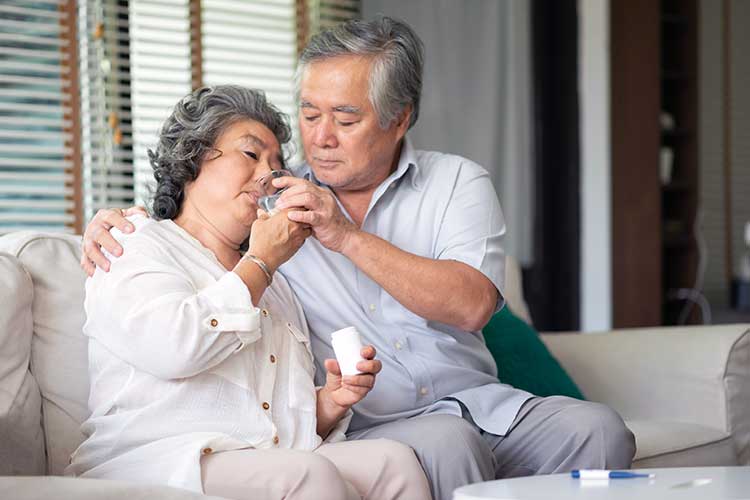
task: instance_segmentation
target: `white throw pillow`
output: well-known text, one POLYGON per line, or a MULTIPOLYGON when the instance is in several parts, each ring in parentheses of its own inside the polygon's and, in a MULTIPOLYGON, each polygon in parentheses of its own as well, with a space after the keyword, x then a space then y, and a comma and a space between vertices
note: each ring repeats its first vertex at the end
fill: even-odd
POLYGON ((82 332, 85 315, 83 307, 85 273, 79 268, 80 246, 80 237, 61 234, 44 234, 28 232, 18 232, 0 238, 0 250, 11 253, 17 257, 32 278, 34 286, 33 311, 34 334, 31 347, 31 370, 39 386, 42 396, 42 415, 46 441, 48 474, 59 475, 68 464, 70 455, 84 439, 79 426, 89 415, 87 404, 89 389, 87 358, 87 340, 82 332))
POLYGON ((41 424, 41 396, 36 382, 29 370, 29 365, 33 330, 32 313, 33 286, 31 279, 18 260, 8 254, 0 253, 0 475, 34 475, 45 474, 44 436, 41 424))

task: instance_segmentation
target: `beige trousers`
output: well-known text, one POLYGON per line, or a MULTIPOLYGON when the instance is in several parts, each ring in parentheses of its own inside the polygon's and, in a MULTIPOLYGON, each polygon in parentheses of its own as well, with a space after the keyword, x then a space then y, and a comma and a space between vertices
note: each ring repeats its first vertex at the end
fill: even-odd
POLYGON ((284 449, 257 450, 247 449, 214 453, 201 458, 202 479, 205 494, 237 500, 265 499, 272 500, 354 500, 361 499, 384 500, 427 500, 431 498, 427 479, 412 449, 400 443, 384 439, 373 439, 324 444, 312 452, 284 449))

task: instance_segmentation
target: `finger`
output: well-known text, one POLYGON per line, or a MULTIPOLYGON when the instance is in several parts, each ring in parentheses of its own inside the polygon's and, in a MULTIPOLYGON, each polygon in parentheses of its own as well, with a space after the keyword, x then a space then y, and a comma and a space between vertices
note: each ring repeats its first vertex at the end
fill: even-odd
POLYGON ((108 272, 110 268, 110 263, 108 259, 104 256, 99 247, 99 246, 92 241, 90 239, 84 243, 84 247, 83 249, 86 257, 91 260, 94 264, 102 269, 106 272, 108 272))
POLYGON ((290 210, 287 214, 288 219, 292 221, 310 225, 314 226, 319 223, 321 219, 320 215, 316 212, 312 211, 294 210, 290 210))
POLYGON ((149 215, 145 207, 141 206, 133 206, 123 210, 122 213, 125 217, 133 215, 142 215, 148 217, 149 215))
POLYGON ((334 359, 327 359, 323 362, 327 372, 333 375, 337 376, 341 376, 340 368, 338 362, 334 359))
POLYGON ((95 270, 95 266, 92 261, 90 261, 83 253, 80 260, 80 266, 86 273, 89 277, 93 276, 95 270))
POLYGON ((312 183, 305 179, 292 176, 282 176, 276 178, 272 180, 272 185, 277 188, 283 188, 289 186, 308 185, 313 186, 312 183))
POLYGON ((351 393, 357 395, 357 401, 362 399, 370 392, 371 388, 346 384, 342 384, 342 387, 351 393))
POLYGON ((368 360, 373 359, 376 355, 376 350, 373 345, 369 345, 365 346, 361 349, 360 354, 363 358, 368 360))
POLYGON ((270 218, 270 214, 269 214, 264 210, 260 208, 259 208, 256 213, 258 220, 266 220, 270 218))
POLYGON ((375 374, 379 373, 382 369, 382 365, 381 361, 377 360, 369 360, 367 361, 359 361, 356 366, 357 370, 366 373, 375 374))
MULTIPOLYGON (((92 234, 93 243, 95 243, 98 251, 98 247, 102 247, 113 255, 118 256, 122 256, 123 249, 119 243, 111 234, 108 230, 101 229, 92 234)), ((88 258, 93 258, 90 254, 88 258)))
POLYGON ((311 192, 309 190, 295 193, 284 192, 277 202, 276 206, 280 209, 287 208, 304 208, 310 210, 317 210, 321 208, 323 204, 319 194, 311 192))
POLYGON ((347 386, 356 387, 362 387, 370 389, 374 386, 375 377, 372 375, 356 375, 352 376, 344 376, 341 382, 347 386))
POLYGON ((101 219, 108 224, 107 229, 114 227, 126 233, 132 232, 135 228, 132 223, 127 220, 123 215, 123 212, 119 209, 108 209, 103 215, 101 219))

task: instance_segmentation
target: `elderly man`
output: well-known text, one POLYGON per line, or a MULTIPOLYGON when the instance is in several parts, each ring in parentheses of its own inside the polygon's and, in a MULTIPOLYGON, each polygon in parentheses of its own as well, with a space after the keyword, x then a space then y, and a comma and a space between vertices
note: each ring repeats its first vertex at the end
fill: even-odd
MULTIPOLYGON (((384 16, 371 22, 352 21, 314 36, 300 57, 297 78, 300 110, 299 125, 307 162, 293 177, 275 179, 276 187, 287 187, 277 208, 305 208, 287 212, 290 219, 311 225, 313 235, 294 258, 280 268, 302 302, 313 337, 312 347, 320 369, 325 359, 333 357, 329 333, 345 326, 356 325, 366 343, 375 345, 383 363, 380 383, 356 407, 349 438, 392 438, 414 448, 429 478, 435 497, 449 499, 455 487, 472 482, 521 475, 561 472, 576 468, 629 468, 635 449, 634 438, 617 414, 605 406, 561 397, 540 398, 498 382, 495 364, 483 341, 481 329, 503 304, 504 257, 501 242, 505 229, 501 209, 486 170, 459 156, 414 150, 405 133, 417 121, 422 83, 423 45, 411 27, 384 16)), ((90 273, 95 263, 107 268, 98 244, 119 253, 104 228, 126 226, 118 211, 101 211, 88 227, 83 264, 90 273)))

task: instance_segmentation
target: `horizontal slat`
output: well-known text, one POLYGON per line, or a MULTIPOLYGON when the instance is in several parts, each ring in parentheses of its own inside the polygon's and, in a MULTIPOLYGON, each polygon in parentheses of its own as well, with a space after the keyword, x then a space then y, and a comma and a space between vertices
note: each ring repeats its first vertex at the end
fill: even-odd
MULTIPOLYGON (((293 22, 285 29, 267 29, 255 27, 248 29, 248 27, 237 27, 208 23, 204 23, 202 33, 205 40, 209 40, 213 37, 230 38, 235 38, 254 43, 270 43, 277 42, 284 45, 296 42, 296 34, 293 22)), ((237 45, 238 49, 243 45, 237 45)))
POLYGON ((22 7, 14 5, 0 5, 0 13, 20 15, 26 17, 37 17, 58 20, 62 19, 68 15, 56 10, 34 8, 32 7, 22 7))
POLYGON ((226 11, 204 8, 201 14, 203 26, 207 26, 212 24, 218 25, 244 27, 249 30, 258 27, 268 29, 295 29, 295 20, 286 17, 280 18, 272 18, 247 15, 239 15, 234 11, 226 11))
POLYGON ((0 171, 0 181, 20 181, 32 183, 39 182, 55 182, 64 184, 66 182, 72 180, 72 175, 64 172, 47 173, 45 172, 14 172, 0 171))
POLYGON ((28 31, 34 33, 56 34, 60 31, 60 26, 58 22, 48 20, 42 21, 33 21, 29 20, 19 21, 7 19, 0 17, 0 29, 7 31, 28 31))
POLYGON ((114 187, 107 187, 107 196, 114 198, 125 198, 125 199, 134 197, 134 192, 133 188, 127 189, 118 188, 114 187))
POLYGON ((0 74, 0 83, 6 83, 33 86, 42 86, 56 88, 67 88, 67 83, 62 80, 59 76, 30 76, 10 75, 0 74))
POLYGON ((37 222, 50 224, 57 223, 65 224, 74 222, 75 218, 73 214, 63 213, 30 213, 0 212, 0 224, 5 223, 26 223, 37 222))
POLYGON ((64 139, 63 133, 60 131, 32 130, 8 130, 0 129, 0 138, 22 139, 29 141, 35 141, 47 139, 60 140, 64 139))
POLYGON ((38 99, 62 101, 70 101, 70 97, 68 94, 64 94, 60 91, 46 91, 40 90, 16 89, 0 88, 0 98, 9 97, 18 97, 30 99, 34 98, 38 99))
POLYGON ((58 154, 62 155, 71 153, 72 152, 71 148, 60 146, 48 146, 24 144, 0 144, 0 153, 10 153, 27 155, 42 154, 48 154, 53 155, 58 154))
POLYGON ((295 17, 295 5, 293 0, 281 2, 259 2, 228 0, 202 0, 202 7, 204 11, 214 10, 219 11, 252 14, 259 17, 277 18, 286 19, 295 17))
POLYGON ((21 60, 8 60, 4 61, 0 61, 0 70, 4 73, 15 72, 19 72, 22 74, 26 74, 30 72, 52 74, 52 75, 65 74, 69 73, 69 69, 67 67, 56 64, 33 63, 21 60))
POLYGON ((4 55, 12 57, 53 60, 58 62, 67 61, 69 57, 67 53, 56 50, 50 50, 46 51, 42 50, 34 50, 22 48, 0 46, 0 55, 4 55))
POLYGON ((5 41, 16 43, 21 43, 45 46, 67 47, 69 43, 66 39, 46 37, 41 37, 16 33, 10 33, 0 32, 0 42, 5 41))
POLYGON ((70 120, 55 118, 36 117, 16 116, 2 116, 0 119, 0 128, 5 127, 11 127, 15 128, 20 127, 36 127, 36 126, 48 128, 63 128, 70 127, 72 123, 70 120))
POLYGON ((231 38, 211 37, 203 37, 203 40, 211 47, 216 49, 221 48, 228 50, 238 50, 238 47, 252 47, 252 52, 280 56, 295 57, 296 52, 296 47, 293 43, 285 44, 274 43, 256 40, 250 35, 246 35, 231 38))
MULTIPOLYGON (((50 115, 58 115, 62 116, 63 112, 59 105, 40 105, 0 101, 0 111, 8 111, 31 112, 42 113, 50 115)), ((3 116, 1 119, 5 119, 3 116)))
POLYGON ((0 184, 0 195, 8 194, 13 195, 21 194, 36 195, 56 195, 63 196, 72 195, 72 187, 67 187, 63 185, 53 186, 25 185, 4 184, 0 184))
POLYGON ((72 234, 75 232, 74 228, 69 226, 39 225, 3 224, 5 225, 0 225, 0 234, 6 234, 12 232, 30 230, 44 232, 54 232, 72 234))
POLYGON ((280 57, 276 55, 263 54, 241 49, 231 49, 221 46, 214 46, 204 40, 203 51, 203 57, 204 61, 238 64, 257 68, 260 72, 265 68, 273 69, 278 68, 289 69, 293 71, 296 64, 296 60, 293 56, 280 57))
POLYGON ((30 168, 55 168, 68 169, 73 167, 72 162, 68 160, 56 160, 33 158, 10 158, 0 157, 0 167, 6 167, 19 168, 23 167, 30 168))
POLYGON ((51 210, 72 210, 76 204, 71 200, 60 199, 58 200, 38 199, 20 198, 0 198, 0 209, 28 209, 51 210))
POLYGON ((249 65, 245 66, 236 64, 226 63, 219 61, 206 61, 204 65, 204 71, 212 73, 240 75, 250 78, 255 78, 259 80, 267 80, 276 84, 281 83, 284 88, 292 89, 292 81, 294 74, 294 70, 291 66, 284 68, 261 68, 249 65))

